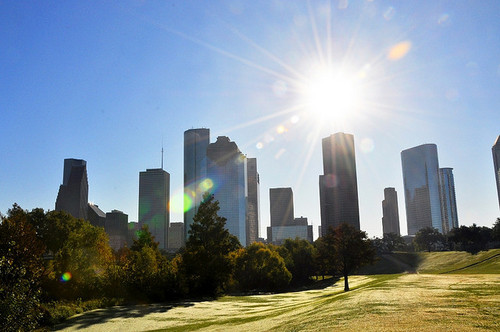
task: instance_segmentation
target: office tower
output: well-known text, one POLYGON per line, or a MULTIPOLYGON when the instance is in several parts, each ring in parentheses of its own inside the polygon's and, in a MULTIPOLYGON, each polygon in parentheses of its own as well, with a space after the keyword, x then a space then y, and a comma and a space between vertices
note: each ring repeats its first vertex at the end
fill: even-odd
POLYGON ((192 129, 184 131, 184 221, 185 233, 186 240, 189 236, 189 231, 192 223, 204 193, 210 189, 208 185, 209 181, 206 181, 207 163, 206 154, 210 139, 210 134, 209 129, 203 128, 198 129, 192 129))
POLYGON ((248 246, 254 242, 258 241, 259 233, 260 213, 259 194, 260 186, 260 182, 259 175, 257 171, 257 162, 256 158, 247 158, 247 181, 248 187, 247 210, 246 232, 247 236, 246 241, 248 246))
POLYGON ((247 162, 246 158, 239 150, 235 142, 230 141, 229 137, 219 136, 216 142, 211 144, 207 148, 207 176, 211 181, 213 185, 209 191, 219 203, 220 208, 219 215, 227 219, 226 226, 229 232, 237 237, 242 245, 246 247, 246 221, 247 187, 247 162))
POLYGON ((447 233, 454 228, 458 228, 458 220, 455 190, 454 177, 452 172, 453 168, 439 168, 440 176, 440 197, 441 201, 442 215, 443 233, 447 233))
POLYGON ((354 140, 353 135, 340 132, 327 137, 322 140, 323 161, 324 175, 319 176, 321 221, 322 236, 326 235, 330 227, 336 227, 343 223, 346 223, 360 230, 358 196, 354 140))
POLYGON ((171 222, 170 225, 168 235, 168 247, 169 251, 174 252, 178 251, 184 244, 184 224, 181 222, 171 222))
POLYGON ((303 239, 312 243, 313 241, 313 232, 312 225, 308 225, 308 219, 302 216, 301 217, 295 218, 292 221, 285 225, 280 225, 268 227, 267 230, 268 242, 274 244, 279 245, 283 244, 284 240, 289 239, 297 239, 295 238, 303 239))
POLYGON ((127 226, 128 230, 127 239, 127 243, 128 247, 131 247, 133 245, 133 241, 138 238, 138 233, 140 230, 140 226, 138 222, 132 221, 130 222, 129 222, 127 226))
POLYGON ((492 148, 493 159, 494 165, 495 175, 497 190, 499 204, 500 206, 500 135, 499 135, 496 140, 492 148))
POLYGON ((291 188, 270 188, 270 205, 271 227, 276 226, 283 226, 292 225, 294 220, 293 193, 291 188))
POLYGON ((86 164, 86 160, 76 159, 65 159, 64 161, 63 184, 60 186, 55 206, 55 210, 60 211, 64 211, 76 218, 87 219, 88 199, 88 182, 86 164))
POLYGON ((101 227, 105 228, 106 214, 100 209, 99 209, 98 205, 92 204, 93 203, 88 203, 88 221, 94 226, 101 227))
POLYGON ((437 229, 443 233, 439 184, 439 169, 437 147, 435 144, 426 144, 404 150, 401 153, 407 219, 408 231, 408 235, 415 235, 421 228, 432 227, 437 229))
POLYGON ((383 215, 382 219, 383 229, 383 234, 394 233, 400 235, 399 217, 398 208, 397 191, 393 188, 389 187, 384 189, 384 199, 382 202, 383 215))
POLYGON ((127 244, 128 234, 128 215, 118 210, 113 210, 110 212, 106 213, 106 217, 105 230, 108 235, 110 247, 116 250, 123 248, 127 244))
POLYGON ((159 249, 167 249, 168 245, 168 230, 170 218, 169 213, 170 187, 170 174, 164 170, 160 168, 158 169, 150 169, 140 172, 139 179, 139 214, 138 218, 140 226, 147 225, 149 230, 159 244, 159 249))

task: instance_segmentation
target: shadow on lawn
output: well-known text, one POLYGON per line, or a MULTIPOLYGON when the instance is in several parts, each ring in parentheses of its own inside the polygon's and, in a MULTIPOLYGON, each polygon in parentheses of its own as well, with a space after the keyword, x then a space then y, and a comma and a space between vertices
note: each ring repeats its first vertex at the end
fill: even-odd
POLYGON ((71 327, 78 329, 85 329, 97 324, 101 324, 116 318, 122 318, 122 319, 143 317, 153 313, 163 313, 177 307, 189 307, 194 305, 194 301, 181 301, 173 303, 143 304, 116 306, 102 309, 98 309, 75 316, 66 320, 62 323, 55 326, 53 330, 62 330, 71 327))

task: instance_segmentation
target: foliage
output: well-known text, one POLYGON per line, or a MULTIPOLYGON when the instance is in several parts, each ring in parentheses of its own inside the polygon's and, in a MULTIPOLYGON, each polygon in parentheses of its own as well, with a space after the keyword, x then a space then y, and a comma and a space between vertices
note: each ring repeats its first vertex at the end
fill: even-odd
POLYGON ((497 246, 500 245, 500 218, 497 218, 492 228, 492 230, 491 237, 492 235, 492 240, 496 242, 497 246))
POLYGON ((463 250, 468 252, 474 254, 478 253, 480 251, 487 250, 489 244, 492 239, 492 229, 485 227, 478 227, 475 223, 471 226, 462 226, 458 228, 452 229, 448 236, 449 241, 454 244, 456 250, 463 250))
POLYGON ((37 238, 35 230, 27 221, 27 213, 16 204, 14 204, 7 217, 3 217, 0 226, 0 330, 5 331, 30 330, 36 327, 41 316, 39 308, 41 291, 40 280, 44 271, 43 267, 42 254, 45 250, 43 243, 37 238))
POLYGON ((265 246, 264 244, 255 242, 248 247, 237 251, 235 255, 235 278, 238 282, 242 290, 276 291, 285 289, 291 281, 292 277, 291 273, 287 269, 284 260, 276 250, 271 246, 265 246))
POLYGON ((327 234, 322 241, 324 245, 323 253, 327 255, 325 259, 330 261, 331 266, 344 277, 344 291, 349 291, 348 276, 364 265, 373 263, 375 258, 375 250, 365 232, 358 230, 347 224, 344 223, 336 228, 330 228, 327 234))
POLYGON ((378 238, 373 239, 372 242, 378 253, 386 253, 396 251, 405 251, 408 249, 404 240, 399 234, 393 233, 385 233, 382 239, 378 238))
POLYGON ((215 201, 213 197, 206 192, 196 214, 193 219, 193 223, 189 232, 189 237, 186 243, 185 250, 182 254, 182 261, 181 265, 183 280, 188 291, 191 295, 200 296, 216 296, 222 293, 233 272, 233 265, 229 254, 241 247, 237 238, 229 233, 225 226, 226 219, 222 217, 218 216, 219 206, 218 201, 215 201))
POLYGON ((130 250, 125 250, 125 264, 119 264, 124 267, 124 276, 127 281, 127 286, 129 291, 135 298, 144 299, 149 299, 155 301, 162 301, 173 297, 177 295, 179 289, 177 279, 177 265, 167 260, 161 253, 158 247, 158 242, 155 242, 153 237, 145 224, 138 235, 138 238, 134 240, 130 250))
POLYGON ((291 272, 293 284, 302 284, 307 283, 310 279, 310 277, 316 275, 315 259, 316 255, 315 253, 316 249, 312 244, 305 240, 296 238, 295 240, 289 239, 285 240, 279 251, 282 257, 284 257, 287 269, 291 272))
POLYGON ((431 227, 427 227, 418 231, 415 235, 413 242, 417 251, 438 251, 446 249, 446 237, 442 234, 436 229, 431 227))

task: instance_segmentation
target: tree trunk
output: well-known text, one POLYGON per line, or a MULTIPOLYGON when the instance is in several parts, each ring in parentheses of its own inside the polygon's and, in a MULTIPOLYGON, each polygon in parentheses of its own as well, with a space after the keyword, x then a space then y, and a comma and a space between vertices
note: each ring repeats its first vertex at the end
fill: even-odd
POLYGON ((344 290, 345 292, 349 291, 348 276, 346 273, 344 276, 344 290))

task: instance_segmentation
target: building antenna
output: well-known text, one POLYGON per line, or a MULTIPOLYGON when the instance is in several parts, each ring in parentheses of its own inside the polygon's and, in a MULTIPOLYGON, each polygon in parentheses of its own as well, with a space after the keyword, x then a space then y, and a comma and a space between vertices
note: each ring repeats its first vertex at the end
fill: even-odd
POLYGON ((161 169, 163 169, 163 158, 164 160, 163 155, 164 151, 163 146, 163 136, 162 138, 162 142, 161 157, 161 169))

